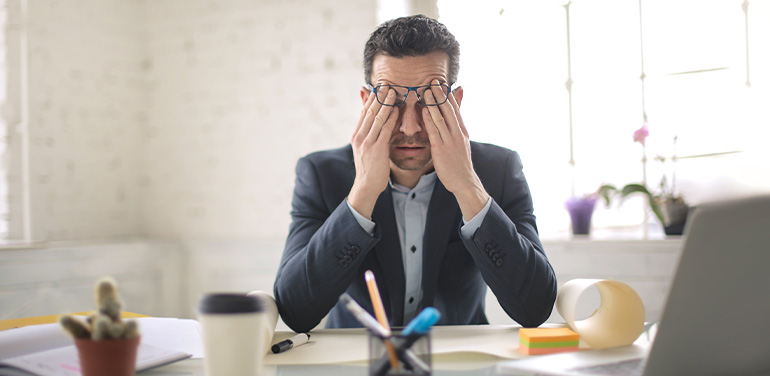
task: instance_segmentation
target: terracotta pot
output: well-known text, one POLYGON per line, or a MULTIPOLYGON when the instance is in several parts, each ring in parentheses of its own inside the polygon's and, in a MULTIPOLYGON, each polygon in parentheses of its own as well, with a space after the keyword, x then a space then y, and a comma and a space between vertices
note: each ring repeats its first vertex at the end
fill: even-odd
POLYGON ((134 376, 137 356, 138 346, 140 342, 140 337, 130 339, 109 339, 103 340, 79 339, 75 339, 75 344, 78 350, 78 354, 80 362, 81 372, 83 376, 102 376, 106 375, 115 376, 134 376))

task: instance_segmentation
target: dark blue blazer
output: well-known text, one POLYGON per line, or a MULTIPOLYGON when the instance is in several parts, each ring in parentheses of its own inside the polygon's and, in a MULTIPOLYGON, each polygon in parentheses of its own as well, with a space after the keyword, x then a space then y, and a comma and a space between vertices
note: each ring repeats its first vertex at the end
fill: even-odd
MULTIPOLYGON (((471 142, 472 161, 477 174, 493 201, 480 227, 468 241, 460 238, 461 212, 454 196, 437 180, 429 205, 423 242, 423 300, 419 303, 418 312, 425 306, 435 306, 443 314, 439 324, 451 325, 488 323, 484 312, 486 287, 490 286, 507 315, 523 326, 538 326, 550 316, 556 295, 557 281, 538 236, 530 191, 523 174, 521 160, 516 152, 493 145, 471 142)), ((344 201, 352 186, 355 176, 352 146, 313 153, 299 160, 296 170, 296 180, 292 204, 292 222, 275 282, 274 292, 280 315, 289 327, 298 332, 308 332, 328 314, 327 327, 361 327, 358 322, 337 300, 346 291, 369 312, 373 312, 363 275, 367 269, 374 272, 391 326, 403 326, 405 278, 391 192, 389 186, 378 198, 372 216, 376 226, 372 237, 362 229, 344 201)))

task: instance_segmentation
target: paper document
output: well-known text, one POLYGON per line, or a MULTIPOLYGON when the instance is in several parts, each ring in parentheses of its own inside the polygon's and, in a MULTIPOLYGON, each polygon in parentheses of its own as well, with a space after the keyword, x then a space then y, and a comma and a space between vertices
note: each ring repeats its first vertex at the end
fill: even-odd
POLYGON ((162 348, 170 349, 187 353, 192 355, 192 358, 202 358, 204 357, 200 325, 198 321, 188 319, 166 318, 154 318, 153 317, 132 319, 138 322, 142 337, 142 343, 151 345, 162 348))

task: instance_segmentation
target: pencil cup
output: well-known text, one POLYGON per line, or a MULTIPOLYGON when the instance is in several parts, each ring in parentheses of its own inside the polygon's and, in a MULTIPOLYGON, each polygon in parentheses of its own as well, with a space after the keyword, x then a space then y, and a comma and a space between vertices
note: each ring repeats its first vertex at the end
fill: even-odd
POLYGON ((388 339, 383 338, 376 334, 369 332, 369 376, 397 375, 430 375, 432 370, 431 359, 431 345, 430 334, 405 336, 395 333, 388 339), (391 364, 391 356, 388 344, 392 347, 396 357, 398 366, 395 370, 391 364))
POLYGON ((266 305, 260 297, 237 294, 220 294, 204 295, 199 304, 198 314, 201 325, 204 348, 204 356, 205 375, 210 376, 256 376, 262 373, 263 359, 268 345, 263 333, 266 305))

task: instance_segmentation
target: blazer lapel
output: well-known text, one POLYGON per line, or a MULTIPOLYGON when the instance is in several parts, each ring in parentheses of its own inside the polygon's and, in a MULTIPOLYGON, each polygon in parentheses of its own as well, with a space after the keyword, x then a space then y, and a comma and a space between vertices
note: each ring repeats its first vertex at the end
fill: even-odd
POLYGON ((391 189, 389 185, 378 199, 373 210, 372 219, 380 228, 381 238, 374 250, 385 278, 378 275, 377 282, 383 299, 390 301, 385 307, 391 307, 388 317, 393 326, 403 326, 403 319, 405 284, 405 278, 402 257, 402 253, 394 210, 391 189))
POLYGON ((444 187, 441 181, 437 179, 429 205, 423 240, 423 297, 418 312, 425 307, 433 305, 441 265, 449 240, 452 231, 458 231, 458 221, 459 207, 453 194, 444 187))

